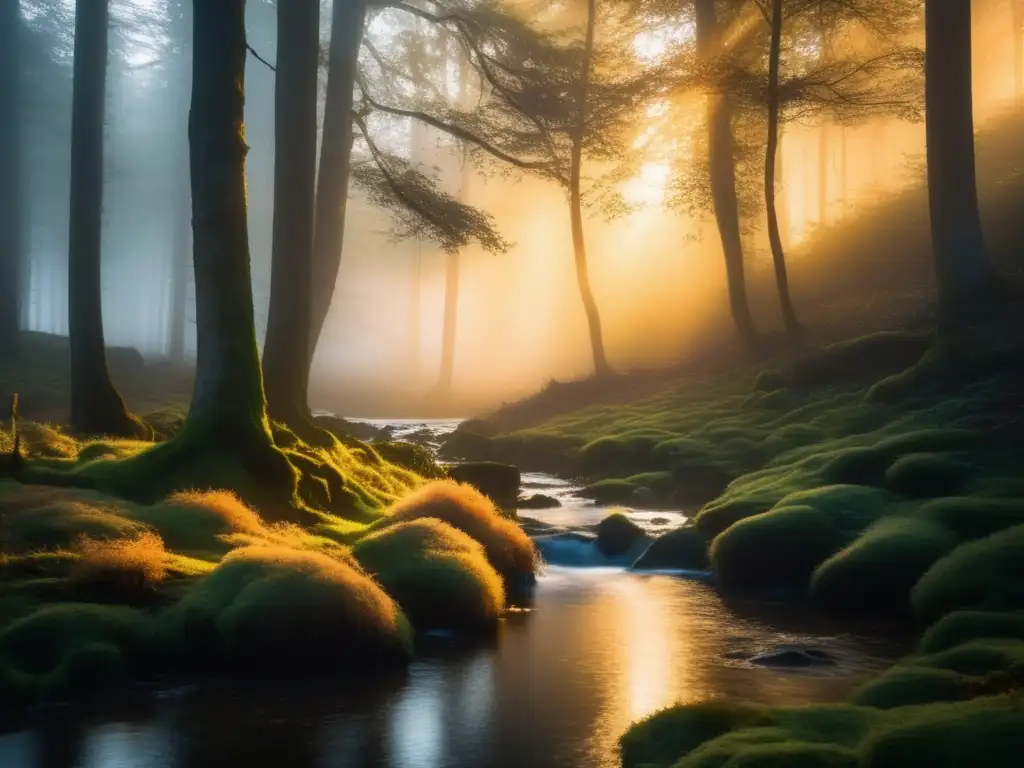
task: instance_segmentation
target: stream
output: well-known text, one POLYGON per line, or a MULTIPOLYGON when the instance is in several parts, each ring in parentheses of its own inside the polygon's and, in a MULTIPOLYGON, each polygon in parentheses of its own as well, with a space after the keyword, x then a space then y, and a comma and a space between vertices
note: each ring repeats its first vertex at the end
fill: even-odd
MULTIPOLYGON (((292 684, 220 683, 52 711, 24 730, 0 736, 0 765, 4 768, 188 768, 226 766, 253 768, 612 768, 619 765, 616 740, 632 721, 671 704, 724 696, 780 705, 835 701, 908 650, 908 640, 883 628, 840 625, 789 603, 724 599, 705 580, 688 575, 634 572, 600 557, 584 536, 610 511, 579 498, 570 484, 550 476, 526 474, 523 492, 555 496, 562 507, 524 512, 550 539, 531 607, 508 614, 495 638, 481 644, 441 635, 420 639, 416 658, 406 670, 372 680, 292 684), (834 664, 782 670, 752 663, 751 656, 792 646, 826 652, 834 664)), ((395 439, 415 435, 433 445, 458 422, 388 421, 395 439)), ((628 509, 626 513, 653 534, 681 523, 684 514, 628 509)))

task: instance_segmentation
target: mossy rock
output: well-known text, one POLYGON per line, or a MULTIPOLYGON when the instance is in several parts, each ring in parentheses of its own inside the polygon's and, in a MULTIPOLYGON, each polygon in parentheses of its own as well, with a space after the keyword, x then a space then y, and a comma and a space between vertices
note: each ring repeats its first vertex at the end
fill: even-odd
POLYGON ((896 666, 860 687, 849 699, 854 704, 886 709, 946 701, 961 701, 970 697, 973 678, 954 671, 916 666, 910 664, 896 666))
POLYGON ((521 474, 519 469, 512 465, 495 462, 469 462, 450 466, 446 469, 450 477, 457 482, 470 484, 498 504, 513 503, 518 498, 521 482, 521 474))
POLYGON ((959 543, 957 537, 939 524, 924 520, 900 516, 881 519, 852 543, 823 562, 815 569, 811 582, 811 594, 816 603, 832 611, 895 612, 904 613, 910 610, 910 592, 920 578, 934 563, 954 549, 959 543))
POLYGON ((931 333, 892 331, 884 331, 836 343, 811 353, 793 366, 791 374, 792 386, 806 391, 835 386, 861 385, 873 382, 903 370, 917 363, 927 350, 932 340, 931 333))
POLYGON ((934 564, 923 576, 912 591, 911 600, 915 613, 923 620, 932 622, 954 610, 974 608, 992 608, 999 609, 1024 607, 1024 526, 1017 526, 962 545, 934 564))
POLYGON ((900 457, 886 470, 885 477, 886 486, 893 492, 918 498, 925 498, 956 495, 965 487, 970 478, 972 469, 967 463, 949 454, 937 453, 913 453, 900 457))
POLYGON ((476 631, 494 627, 505 606, 505 594, 501 577, 489 563, 483 546, 466 534, 437 519, 424 518, 388 526, 356 542, 352 552, 361 565, 371 573, 403 610, 417 630, 424 631, 440 628, 476 631))
POLYGON ((517 509, 524 510, 537 510, 557 508, 562 506, 561 501, 553 496, 549 496, 544 494, 536 493, 529 496, 522 497, 516 502, 517 509))
POLYGON ((414 472, 422 477, 430 479, 437 479, 445 476, 445 471, 434 458, 432 453, 426 447, 407 442, 375 442, 372 447, 386 461, 414 472))
POLYGON ((721 584, 727 587, 749 587, 806 586, 815 567, 843 546, 844 538, 832 519, 822 511, 809 506, 783 506, 762 514, 747 518, 731 526, 713 540, 710 547, 710 562, 721 584))
POLYGON ((640 570, 693 570, 702 571, 709 569, 709 559, 708 552, 709 542, 706 536, 693 525, 685 525, 667 532, 656 538, 634 564, 632 568, 640 570))
POLYGON ((368 667, 405 662, 412 652, 412 638, 408 622, 396 604, 372 579, 351 563, 319 553, 301 551, 280 546, 253 546, 234 550, 162 617, 162 634, 168 654, 193 668, 206 664, 223 672, 250 674, 357 672, 368 667))
POLYGON ((963 702, 904 708, 869 735, 860 748, 860 765, 864 768, 906 768, 910 766, 927 766, 931 768, 962 768, 969 766, 992 768, 1011 768, 1018 765, 1024 750, 1024 711, 1010 696, 994 696, 963 702))
POLYGON ((635 485, 630 479, 610 478, 589 484, 580 490, 579 495, 603 505, 626 503, 632 499, 639 486, 635 485))
POLYGON ((624 554, 645 536, 643 529, 623 513, 613 513, 601 520, 597 527, 596 548, 606 557, 613 558, 624 554))
POLYGON ((460 429, 455 431, 443 442, 438 451, 438 455, 447 460, 468 461, 489 461, 496 457, 497 449, 492 437, 483 435, 467 429, 465 430, 460 429))
POLYGON ((1010 613, 986 611, 955 611, 944 616, 924 633, 918 644, 918 651, 923 654, 934 654, 976 639, 993 638, 1007 638, 1024 640, 1024 613, 1010 613))
POLYGON ((928 502, 919 508, 915 513, 919 517, 940 524, 954 532, 963 539, 973 539, 982 538, 1017 525, 1024 525, 1024 498, 986 498, 978 496, 966 496, 936 499, 928 502))

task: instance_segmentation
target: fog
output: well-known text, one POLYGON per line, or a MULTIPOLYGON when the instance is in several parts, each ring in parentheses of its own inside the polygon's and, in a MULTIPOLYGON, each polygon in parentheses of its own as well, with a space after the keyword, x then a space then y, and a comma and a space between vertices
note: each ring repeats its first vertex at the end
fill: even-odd
MULTIPOLYGON (((175 264, 189 255, 187 120, 190 69, 187 21, 169 19, 175 0, 113 0, 108 82, 103 237, 103 307, 107 344, 132 346, 153 359, 172 355, 175 264)), ((489 212, 513 247, 499 256, 471 246, 459 252, 460 282, 453 383, 455 410, 465 411, 525 394, 552 379, 574 378, 592 372, 586 322, 577 289, 565 191, 537 178, 463 173, 457 149, 439 134, 396 119, 387 128, 390 143, 416 162, 440 169, 446 190, 489 212)), ((439 378, 447 254, 425 239, 394 240, 387 215, 352 190, 346 220, 342 264, 332 307, 314 360, 312 406, 348 405, 352 415, 377 415, 432 392, 439 378)), ((595 214, 585 221, 591 280, 602 314, 609 360, 616 369, 669 366, 709 346, 731 343, 721 249, 713 219, 661 207, 672 194, 669 167, 653 158, 624 186, 623 195, 640 209, 608 222, 595 214)), ((849 263, 841 283, 830 284, 829 256, 865 209, 921 185, 925 126, 892 119, 825 128, 816 120, 786 124, 783 134, 779 209, 794 276, 794 299, 808 317, 846 291, 849 263)), ((32 31, 25 47, 31 81, 24 102, 29 257, 22 323, 31 330, 67 334, 67 259, 73 10, 72 0, 23 0, 22 7, 32 31)), ((274 72, 250 55, 246 73, 249 221, 257 331, 262 342, 269 291, 273 185, 274 72)), ((975 108, 979 135, 1020 116, 1021 78, 1008 2, 976 2, 975 108)), ((777 301, 766 288, 771 260, 760 216, 748 223, 747 258, 755 320, 765 330, 780 327, 777 301)), ((272 63, 275 48, 275 8, 267 2, 249 0, 249 44, 272 63)), ((1020 181, 1012 162, 993 157, 979 140, 980 183, 984 191, 1020 181)), ((893 278, 880 274, 853 290, 906 291, 910 301, 928 302, 927 286, 885 284, 893 278)), ((187 291, 184 355, 196 353, 191 288, 187 291)), ((884 321, 857 309, 858 293, 849 313, 865 324, 884 321)), ((373 35, 391 35, 386 18, 370 28, 373 35)), ((322 35, 329 36, 330 2, 324 4, 322 35)), ((896 256, 921 261, 919 252, 896 256)), ((865 257, 863 271, 878 261, 865 257)))

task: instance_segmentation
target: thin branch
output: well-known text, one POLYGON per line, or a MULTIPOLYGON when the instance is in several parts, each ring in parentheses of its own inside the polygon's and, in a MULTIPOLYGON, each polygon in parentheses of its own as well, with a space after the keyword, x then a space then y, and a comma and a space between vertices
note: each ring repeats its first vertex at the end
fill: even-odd
POLYGON ((268 68, 276 73, 276 68, 265 59, 246 41, 246 48, 258 61, 262 63, 268 68))

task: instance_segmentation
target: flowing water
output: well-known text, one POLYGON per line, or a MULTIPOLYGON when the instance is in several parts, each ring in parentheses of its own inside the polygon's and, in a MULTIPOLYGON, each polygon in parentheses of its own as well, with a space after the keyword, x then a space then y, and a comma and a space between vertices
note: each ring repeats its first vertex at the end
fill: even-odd
MULTIPOLYGON (((773 705, 835 701, 907 650, 903 639, 874 630, 843 628, 785 602, 725 601, 702 579, 677 575, 636 573, 603 560, 589 541, 591 527, 609 512, 579 499, 565 481, 540 475, 525 475, 526 493, 540 492, 560 498, 561 508, 526 512, 544 534, 547 567, 539 579, 532 605, 505 618, 496 637, 481 645, 439 635, 419 642, 417 659, 404 671, 366 681, 325 681, 292 685, 220 684, 189 687, 123 701, 46 712, 24 730, 0 736, 0 765, 4 768, 191 768, 209 766, 316 768, 601 768, 617 766, 616 740, 632 721, 670 704, 719 697, 743 698, 773 705), (750 657, 782 646, 813 648, 830 653, 836 664, 799 670, 779 670, 751 664, 750 657)), ((394 437, 413 435, 434 444, 455 422, 410 422, 397 424, 394 437)), ((683 514, 625 510, 651 533, 681 522, 683 514)))

